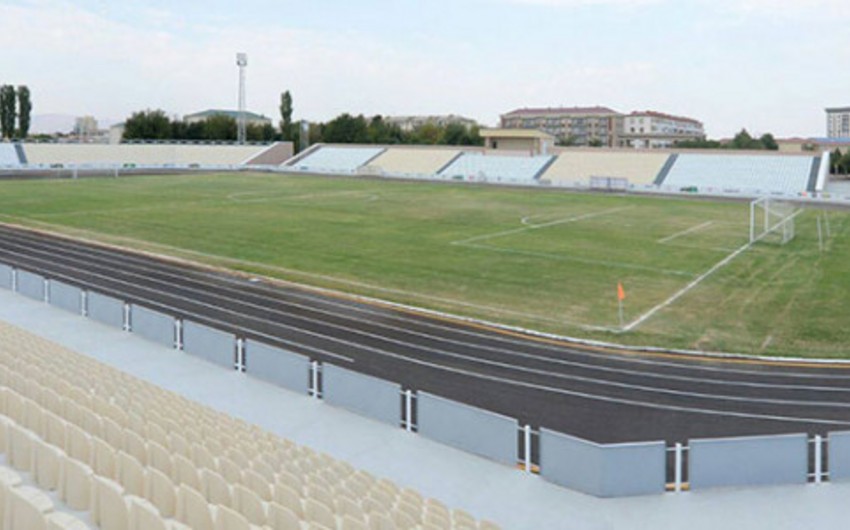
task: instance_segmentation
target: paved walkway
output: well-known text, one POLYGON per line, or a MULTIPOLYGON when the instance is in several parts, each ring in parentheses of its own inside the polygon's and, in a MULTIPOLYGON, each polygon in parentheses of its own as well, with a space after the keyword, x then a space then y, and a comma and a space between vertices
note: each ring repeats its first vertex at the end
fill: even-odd
POLYGON ((506 529, 574 529, 578 530, 651 529, 761 529, 838 528, 846 526, 846 506, 850 499, 850 483, 755 489, 732 489, 609 500, 598 499, 563 489, 534 476, 441 445, 414 434, 366 419, 314 400, 229 371, 125 333, 0 289, 0 319, 211 407, 259 425, 282 436, 347 461, 378 476, 385 477, 485 519, 495 521, 506 529))

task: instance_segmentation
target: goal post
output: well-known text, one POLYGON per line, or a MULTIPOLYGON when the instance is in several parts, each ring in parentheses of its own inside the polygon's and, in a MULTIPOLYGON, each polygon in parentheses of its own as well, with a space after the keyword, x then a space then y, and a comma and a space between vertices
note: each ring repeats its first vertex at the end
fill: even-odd
POLYGON ((749 240, 751 244, 762 241, 784 245, 790 242, 796 236, 795 219, 802 210, 796 205, 790 201, 780 200, 769 197, 763 197, 750 202, 749 240))

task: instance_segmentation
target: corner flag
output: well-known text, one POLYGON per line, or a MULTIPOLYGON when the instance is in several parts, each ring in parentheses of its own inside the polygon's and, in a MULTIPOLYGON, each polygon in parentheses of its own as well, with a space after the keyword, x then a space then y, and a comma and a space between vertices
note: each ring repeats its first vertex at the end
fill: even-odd
POLYGON ((622 283, 618 282, 617 288, 617 292, 618 300, 622 301, 626 298, 626 294, 622 283))

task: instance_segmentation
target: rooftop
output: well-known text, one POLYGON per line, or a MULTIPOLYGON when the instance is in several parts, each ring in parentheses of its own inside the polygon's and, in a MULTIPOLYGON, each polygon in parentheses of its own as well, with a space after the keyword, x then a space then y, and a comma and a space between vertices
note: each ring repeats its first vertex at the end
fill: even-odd
POLYGON ((504 117, 515 116, 529 116, 550 115, 554 116, 563 115, 620 115, 620 113, 607 107, 601 106, 595 106, 591 107, 558 107, 536 108, 522 108, 511 111, 503 115, 504 117))
POLYGON ((835 107, 833 108, 827 108, 825 109, 827 113, 839 113, 850 112, 850 107, 835 107))
POLYGON ((531 138, 552 139, 556 138, 553 135, 539 130, 531 129, 501 128, 497 128, 493 129, 483 129, 479 132, 481 136, 487 138, 531 138))
MULTIPOLYGON (((183 118, 185 119, 196 118, 203 119, 215 116, 227 116, 237 120, 240 112, 236 110, 216 109, 208 109, 199 112, 188 114, 183 118)), ((262 115, 249 111, 245 111, 244 115, 247 120, 259 120, 270 121, 270 119, 262 115)))
POLYGON ((702 122, 691 118, 673 115, 655 111, 635 111, 628 115, 631 117, 640 117, 644 116, 649 117, 687 122, 702 126, 702 122))

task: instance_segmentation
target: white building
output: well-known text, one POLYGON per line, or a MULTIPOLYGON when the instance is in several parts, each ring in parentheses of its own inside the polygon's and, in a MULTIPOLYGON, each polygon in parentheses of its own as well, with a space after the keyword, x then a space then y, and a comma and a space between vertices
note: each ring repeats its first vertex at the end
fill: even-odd
POLYGON ((841 108, 830 108, 826 109, 827 117, 827 138, 850 138, 850 107, 843 107, 841 108))
POLYGON ((400 116, 386 116, 382 119, 387 123, 398 126, 401 130, 409 132, 426 124, 430 124, 441 127, 444 127, 450 124, 458 124, 462 125, 468 129, 478 125, 476 121, 462 116, 451 114, 446 115, 422 115, 400 116))
POLYGON ((619 139, 621 147, 648 148, 666 148, 673 147, 676 141, 696 140, 705 138, 704 125, 698 120, 651 111, 635 111, 623 118, 623 129, 619 139))

